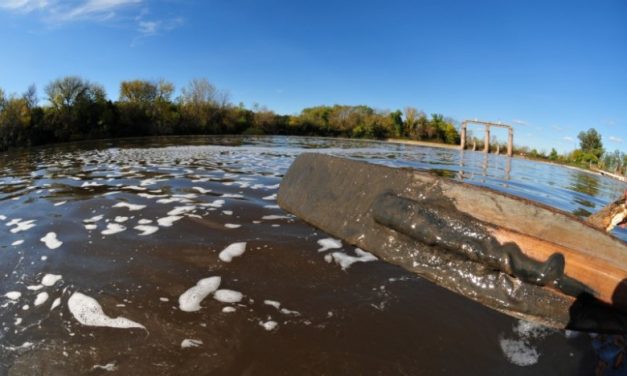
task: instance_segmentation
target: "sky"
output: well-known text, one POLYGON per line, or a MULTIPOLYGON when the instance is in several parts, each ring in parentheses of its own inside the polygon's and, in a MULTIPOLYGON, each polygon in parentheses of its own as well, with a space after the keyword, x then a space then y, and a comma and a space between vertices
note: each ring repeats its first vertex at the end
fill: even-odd
MULTIPOLYGON (((448 0, 385 1, 217 0, 0 0, 0 86, 6 93, 23 93, 31 83, 36 85, 41 102, 45 103, 44 86, 54 79, 75 74, 104 86, 111 99, 117 99, 120 81, 133 79, 170 80, 180 89, 194 78, 205 78, 230 94, 231 101, 252 107, 255 103, 285 114, 299 113, 302 108, 324 104, 365 104, 381 110, 393 110, 413 106, 428 114, 439 113, 457 120, 474 119, 505 122, 515 127, 515 143, 549 151, 553 146, 562 153, 578 147, 577 133, 594 127, 602 134, 605 149, 627 151, 627 0, 578 1, 448 0)), ((502 142, 507 138, 505 130, 492 131, 502 142)), ((481 135, 481 128, 474 128, 474 135, 481 135)))

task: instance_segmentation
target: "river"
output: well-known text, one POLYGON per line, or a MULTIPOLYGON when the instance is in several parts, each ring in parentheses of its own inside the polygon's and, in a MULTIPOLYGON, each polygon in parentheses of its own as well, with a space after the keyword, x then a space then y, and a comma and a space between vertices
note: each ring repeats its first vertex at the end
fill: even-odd
MULTIPOLYGON (((553 165, 474 152, 367 141, 289 137, 172 137, 74 143, 14 151, 0 156, 0 374, 23 374, 244 375, 310 374, 453 375, 591 374, 597 366, 594 335, 552 330, 505 316, 434 285, 395 266, 355 254, 355 248, 338 242, 278 208, 276 197, 281 178, 298 153, 315 151, 395 166, 408 166, 520 196, 581 216, 589 215, 620 195, 626 185, 602 176, 553 165), (341 263, 352 255, 353 264, 341 263)), ((624 229, 614 234, 627 241, 624 229)))

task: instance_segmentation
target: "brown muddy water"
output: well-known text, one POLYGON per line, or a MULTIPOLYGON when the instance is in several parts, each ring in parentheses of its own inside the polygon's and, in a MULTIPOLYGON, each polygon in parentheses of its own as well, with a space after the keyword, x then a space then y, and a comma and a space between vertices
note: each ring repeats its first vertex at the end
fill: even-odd
POLYGON ((552 330, 505 316, 458 296, 336 240, 282 211, 275 202, 281 177, 297 154, 311 150, 397 166, 410 166, 512 193, 584 216, 616 198, 625 186, 606 178, 564 168, 472 152, 358 141, 281 137, 182 137, 71 144, 13 152, 0 157, 0 374, 40 375, 188 375, 584 375, 593 373, 601 356, 596 335, 552 330))

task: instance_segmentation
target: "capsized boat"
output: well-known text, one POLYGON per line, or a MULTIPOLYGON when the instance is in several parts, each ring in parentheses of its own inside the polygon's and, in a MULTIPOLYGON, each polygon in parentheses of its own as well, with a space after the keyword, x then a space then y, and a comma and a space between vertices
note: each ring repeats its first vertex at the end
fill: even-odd
POLYGON ((627 333, 627 245, 619 239, 568 213, 525 199, 408 168, 395 168, 321 154, 307 153, 299 156, 293 163, 281 182, 278 198, 279 206, 317 228, 448 289, 509 315, 557 328, 610 333, 627 333))

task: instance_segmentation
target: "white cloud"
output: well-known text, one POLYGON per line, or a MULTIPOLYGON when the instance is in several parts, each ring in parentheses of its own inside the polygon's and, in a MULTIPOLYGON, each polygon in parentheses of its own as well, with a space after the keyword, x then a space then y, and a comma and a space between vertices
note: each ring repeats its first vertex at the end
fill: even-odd
POLYGON ((610 142, 618 143, 622 143, 623 141, 623 139, 619 137, 613 136, 609 136, 609 138, 608 138, 610 142))
POLYGON ((512 120, 512 123, 519 125, 526 125, 527 123, 528 122, 521 120, 517 119, 513 119, 515 120, 512 120))
POLYGON ((162 20, 142 20, 140 17, 138 20, 138 31, 144 36, 150 36, 157 35, 163 32, 170 31, 178 27, 184 23, 183 19, 179 17, 175 18, 162 20))
POLYGON ((93 18, 107 19, 116 15, 115 12, 124 8, 128 8, 139 4, 144 0, 39 0, 0 0, 0 10, 3 10, 16 13, 28 13, 37 10, 41 11, 46 21, 59 23, 83 19, 95 19, 93 18))
POLYGON ((141 3, 142 0, 87 0, 77 6, 71 7, 62 13, 57 15, 58 19, 68 21, 77 19, 96 18, 100 17, 109 18, 115 15, 115 11, 116 11, 122 8, 132 6, 141 3))
POLYGON ((567 136, 562 137, 563 140, 569 142, 575 142, 575 139, 573 137, 567 136))
POLYGON ((3 9, 11 11, 27 13, 37 9, 43 9, 50 5, 49 0, 0 0, 0 9, 3 9))
POLYGON ((155 21, 140 21, 138 25, 139 27, 139 32, 146 35, 151 35, 156 33, 158 29, 158 27, 160 23, 155 21))

